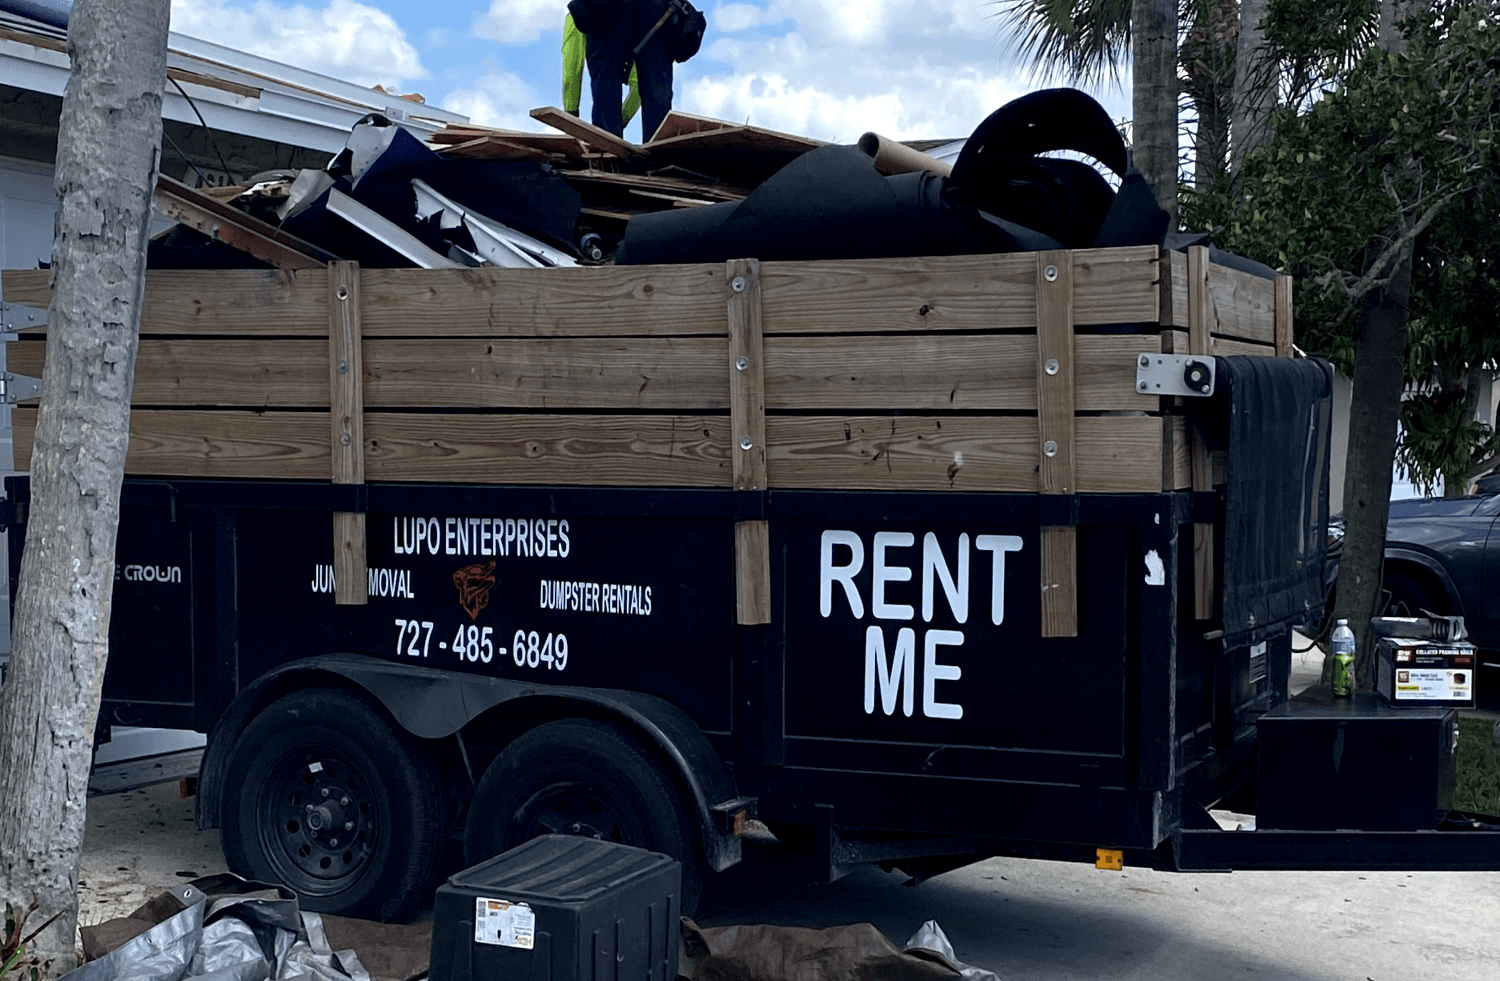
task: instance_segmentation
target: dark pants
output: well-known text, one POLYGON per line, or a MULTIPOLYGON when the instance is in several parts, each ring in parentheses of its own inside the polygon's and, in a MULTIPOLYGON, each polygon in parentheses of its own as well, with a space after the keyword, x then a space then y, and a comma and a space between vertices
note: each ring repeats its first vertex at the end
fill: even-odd
POLYGON ((666 9, 666 0, 624 0, 618 21, 611 29, 599 28, 587 35, 586 57, 590 80, 593 124, 616 135, 623 135, 621 90, 633 57, 637 68, 642 104, 643 142, 649 141, 672 106, 673 62, 660 30, 644 47, 638 56, 633 54, 634 47, 651 29, 666 9))

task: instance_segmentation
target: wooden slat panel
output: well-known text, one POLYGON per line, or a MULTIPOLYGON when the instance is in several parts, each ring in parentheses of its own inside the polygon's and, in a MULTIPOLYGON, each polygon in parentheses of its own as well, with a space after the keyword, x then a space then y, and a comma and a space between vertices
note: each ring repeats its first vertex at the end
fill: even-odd
POLYGON ((736 490, 761 490, 766 487, 765 398, 761 296, 758 259, 729 260, 726 267, 728 334, 727 369, 730 400, 733 465, 733 485, 736 490))
POLYGON ((1278 276, 1275 282, 1274 315, 1276 356, 1289 358, 1293 356, 1294 332, 1293 277, 1284 274, 1278 276))
MULTIPOLYGON (((1216 356, 1229 356, 1242 355, 1271 357, 1276 355, 1276 349, 1269 345, 1255 343, 1214 335, 1213 340, 1213 351, 1216 356)), ((1188 331, 1183 330, 1162 331, 1162 353, 1186 355, 1192 353, 1188 331)))
POLYGON ((1078 636, 1077 543, 1076 528, 1071 526, 1043 526, 1040 536, 1041 596, 1041 637, 1074 637, 1078 636))
POLYGON ((1210 283, 1216 320, 1212 329, 1216 333, 1254 342, 1275 344, 1275 281, 1249 273, 1214 264, 1210 271, 1210 283))
MULTIPOLYGON (((734 490, 755 491, 767 488, 764 353, 759 260, 753 259, 730 260, 725 267, 728 329, 727 368, 730 408, 734 490)), ((762 520, 740 520, 735 525, 736 620, 741 625, 767 624, 771 619, 771 580, 768 521, 762 520)))
POLYGON ((699 335, 724 336, 723 265, 710 265, 591 267, 544 269, 474 269, 462 270, 366 269, 362 273, 364 336, 546 336, 699 335))
POLYGON ((1183 328, 1188 328, 1187 287, 1187 257, 1185 253, 1173 250, 1166 253, 1170 268, 1170 300, 1169 309, 1165 310, 1161 323, 1183 328))
MULTIPOLYGON (((1073 318, 1074 270, 1069 251, 1043 251, 1036 255, 1037 269, 1038 354, 1035 366, 1041 456, 1038 474, 1038 490, 1045 494, 1072 494, 1075 487, 1075 387, 1073 318)), ((1041 636, 1046 637, 1077 637, 1076 534, 1072 527, 1042 526, 1041 531, 1041 636)))
POLYGON ((1070 494, 1074 492, 1074 389, 1072 307, 1073 287, 1072 265, 1068 251, 1036 252, 1038 325, 1038 355, 1033 367, 1038 392, 1039 440, 1042 446, 1037 488, 1041 493, 1070 494))
POLYGON ((726 416, 466 415, 370 413, 365 417, 367 480, 623 486, 729 487, 733 471, 729 451, 729 421, 726 416))
MULTIPOLYGON (((145 338, 140 341, 132 398, 136 406, 230 406, 283 408, 328 406, 327 341, 307 339, 247 340, 214 338, 198 340, 145 338)), ((44 363, 45 341, 29 338, 9 344, 7 348, 9 371, 40 378, 44 363)))
POLYGON ((456 408, 721 410, 729 406, 725 379, 725 340, 717 338, 508 338, 487 339, 443 338, 428 340, 381 338, 365 340, 365 405, 371 408, 451 407, 456 408))
MULTIPOLYGON (((1002 255, 764 263, 762 269, 766 334, 1018 329, 1036 326, 1034 255, 1022 253, 1002 255)), ((1156 324, 1159 305, 1155 246, 1074 252, 1076 324, 1081 325, 1146 322, 1156 324)))
POLYGON ((361 348, 359 269, 358 263, 336 262, 329 266, 329 330, 327 371, 332 398, 330 408, 333 482, 340 484, 364 483, 363 458, 363 400, 361 348))
MULTIPOLYGON (((994 417, 850 416, 804 417, 771 416, 767 418, 768 482, 772 488, 811 488, 1035 492, 1040 457, 1036 417, 994 417)), ((1076 418, 1076 481, 1078 493, 1156 493, 1161 485, 1162 418, 1158 417, 1081 417, 1076 418)))
MULTIPOLYGON (((220 334, 254 336, 327 336, 327 272, 319 270, 153 270, 148 272, 140 334, 220 334)), ((6 300, 45 308, 50 302, 47 270, 6 271, 3 278, 6 300)))
MULTIPOLYGON (((526 339, 437 338, 430 340, 382 338, 363 342, 366 408, 465 408, 671 410, 721 410, 728 407, 723 340, 711 338, 548 338, 526 339)), ((773 409, 878 410, 1030 410, 1036 406, 1036 339, 1030 334, 925 337, 778 337, 765 340, 766 404, 773 409)), ((323 340, 145 339, 140 344, 133 401, 138 406, 320 407, 330 404, 323 340)), ((1075 336, 1078 411, 1156 409, 1155 401, 1134 392, 1134 356, 1164 343, 1156 334, 1075 336)), ((11 371, 40 378, 45 344, 29 338, 8 347, 11 371)), ((1221 353, 1271 353, 1271 348, 1219 340, 1221 353)), ((1186 349, 1186 333, 1167 331, 1162 336, 1186 349)))
POLYGON ((743 626, 771 623, 770 558, 768 521, 764 520, 736 521, 735 530, 736 603, 736 621, 743 626))
MULTIPOLYGON (((1217 264, 1210 264, 1210 284, 1214 316, 1210 319, 1211 333, 1254 343, 1275 344, 1275 282, 1254 275, 1217 264)), ((1187 256, 1173 251, 1170 255, 1172 270, 1170 310, 1161 323, 1183 328, 1189 328, 1187 256)))
MULTIPOLYGON (((255 478, 327 481, 330 467, 327 411, 262 413, 246 411, 138 410, 131 413, 131 433, 125 473, 146 476, 178 476, 223 478, 255 478)), ((13 416, 17 470, 29 469, 37 409, 30 407, 16 407, 13 416)))
MULTIPOLYGON (((766 340, 766 396, 769 409, 884 410, 1033 410, 1036 405, 1036 337, 1030 333, 993 335, 879 336, 854 340, 835 336, 773 337, 766 340)), ((1156 334, 1133 335, 1076 335, 1076 407, 1081 411, 1156 409, 1156 403, 1134 391, 1135 357, 1143 351, 1155 351, 1161 342, 1156 334)))
MULTIPOLYGON (((1210 263, 1208 270, 1210 290, 1208 301, 1212 312, 1208 320, 1211 333, 1254 343, 1275 344, 1275 282, 1249 273, 1210 263)), ((1173 273, 1170 323, 1175 327, 1189 328, 1192 315, 1188 307, 1188 260, 1179 253, 1172 253, 1173 273)))
MULTIPOLYGON (((438 270, 388 269, 363 270, 364 335, 533 336, 722 334, 722 265, 683 265, 521 270, 505 269, 438 270)), ((1033 256, 1017 254, 767 264, 762 270, 767 333, 1020 328, 1035 326, 1033 256)), ((326 328, 326 274, 321 270, 279 271, 238 270, 190 271, 160 270, 149 273, 142 333, 194 333, 323 335, 326 328)), ((1154 246, 1075 252, 1077 324, 1156 322, 1159 307, 1154 246)), ((46 307, 48 271, 6 274, 6 299, 46 307)))
MULTIPOLYGON (((372 413, 366 415, 366 479, 375 480, 629 486, 730 486, 729 424, 726 416, 496 416, 372 413), (434 435, 462 433, 460 440, 434 435)), ((768 417, 768 479, 772 487, 1034 492, 1038 459, 1034 417, 783 417, 768 417)), ((326 480, 330 465, 327 412, 135 410, 127 472, 135 475, 326 480)), ((1077 420, 1077 489, 1083 493, 1154 493, 1161 487, 1162 418, 1079 416, 1077 420)), ((37 409, 19 406, 14 413, 17 469, 28 469, 37 409)))
MULTIPOLYGON (((1188 249, 1188 300, 1190 353, 1196 355, 1213 355, 1215 341, 1210 331, 1215 323, 1215 298, 1212 287, 1212 280, 1217 271, 1209 261, 1207 246, 1195 246, 1188 249)), ((1194 581, 1192 586, 1195 617, 1200 620, 1212 619, 1216 606, 1217 583, 1212 524, 1194 523, 1193 528, 1194 581)), ((1193 491, 1198 492, 1210 490, 1212 485, 1207 446, 1199 433, 1193 431, 1190 435, 1190 457, 1193 491)))
MULTIPOLYGON (((330 391, 331 478, 334 484, 363 484, 364 478, 363 399, 360 315, 360 268, 356 262, 331 261, 328 271, 329 308, 328 371, 330 391)), ((369 601, 366 559, 365 520, 363 513, 335 512, 333 519, 335 579, 335 604, 365 606, 369 601)))
POLYGON ((369 597, 368 568, 366 550, 366 515, 361 512, 334 512, 332 518, 334 557, 335 600, 338 605, 367 605, 369 597))
POLYGON ((1186 418, 1182 416, 1170 416, 1164 419, 1162 461, 1162 490, 1167 491, 1190 489, 1192 484, 1192 469, 1190 443, 1186 418))
POLYGON ((1074 323, 1079 326, 1110 324, 1157 324, 1160 316, 1159 251, 1154 245, 1073 251, 1073 303, 1074 323))

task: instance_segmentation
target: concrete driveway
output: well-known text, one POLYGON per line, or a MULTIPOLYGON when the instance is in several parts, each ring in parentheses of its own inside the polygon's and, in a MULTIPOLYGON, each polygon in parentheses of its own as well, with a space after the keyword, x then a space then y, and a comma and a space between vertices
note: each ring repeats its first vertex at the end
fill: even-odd
MULTIPOLYGON (((1104 872, 1087 865, 995 858, 908 888, 904 876, 866 869, 830 885, 810 885, 796 859, 772 850, 749 848, 750 860, 711 888, 704 923, 766 922, 817 927, 868 920, 901 944, 927 919, 937 919, 963 960, 996 971, 1004 981, 1071 981, 1077 979, 1200 981, 1258 977, 1298 981, 1494 981, 1500 977, 1500 873, 1274 873, 1176 874, 1137 870, 1104 872)), ((82 921, 89 924, 128 912, 154 894, 185 879, 224 870, 217 832, 194 833, 191 801, 178 798, 176 784, 164 783, 135 792, 91 798, 81 879, 82 921)))
MULTIPOLYGON (((1015 859, 991 859, 909 888, 904 876, 865 869, 830 885, 811 885, 801 858, 747 843, 747 861, 710 886, 700 920, 706 924, 764 922, 815 927, 869 921, 901 944, 928 918, 939 921, 963 961, 995 971, 1005 981, 1207 981, 1259 977, 1290 981, 1493 981, 1500 979, 1500 873, 1288 873, 1176 874, 1133 869, 1110 873, 1085 865, 1015 859)), ((127 913, 149 897, 185 879, 225 870, 217 832, 194 833, 193 801, 179 798, 176 783, 161 783, 142 790, 90 798, 80 887, 83 923, 91 923, 127 913)), ((1315 651, 1295 658, 1294 685, 1315 681, 1322 660, 1315 651)))

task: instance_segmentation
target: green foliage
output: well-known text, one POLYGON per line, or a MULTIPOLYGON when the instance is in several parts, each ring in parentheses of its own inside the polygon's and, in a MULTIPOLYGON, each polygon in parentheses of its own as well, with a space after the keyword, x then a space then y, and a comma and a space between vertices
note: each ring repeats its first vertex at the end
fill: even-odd
POLYGON ((19 910, 10 903, 5 903, 3 931, 0 935, 0 979, 8 978, 21 965, 20 975, 31 981, 39 981, 40 972, 36 958, 32 957, 28 963, 22 964, 26 957, 26 944, 56 919, 56 914, 31 934, 22 936, 27 919, 39 906, 34 900, 25 910, 19 910))
POLYGON ((1493 721, 1462 717, 1458 719, 1459 733, 1456 762, 1457 776, 1453 805, 1456 810, 1492 815, 1500 815, 1500 754, 1492 746, 1493 721))
POLYGON ((1396 460, 1412 483, 1425 494, 1432 494, 1439 477, 1462 474, 1466 477, 1476 456, 1488 456, 1494 449, 1494 432, 1490 427, 1472 419, 1472 407, 1464 390, 1455 388, 1416 395, 1404 400, 1401 412, 1402 440, 1397 449, 1396 460))
MULTIPOLYGON (((1285 107, 1273 118, 1274 137, 1245 162, 1238 194, 1224 186, 1185 196, 1181 209, 1189 230, 1214 229, 1221 245, 1296 275, 1298 345, 1351 373, 1356 342, 1356 313, 1365 294, 1386 272, 1365 249, 1384 230, 1398 229, 1414 246, 1407 378, 1427 393, 1407 408, 1401 459, 1421 483, 1444 471, 1455 473, 1493 437, 1484 427, 1458 422, 1462 393, 1454 391, 1471 366, 1491 362, 1500 351, 1496 328, 1500 248, 1500 24, 1500 0, 1425 12, 1407 23, 1408 48, 1397 55, 1371 47, 1340 78, 1343 83, 1303 111, 1285 107)), ((1276 0, 1276 16, 1312 15, 1309 0, 1276 0)))

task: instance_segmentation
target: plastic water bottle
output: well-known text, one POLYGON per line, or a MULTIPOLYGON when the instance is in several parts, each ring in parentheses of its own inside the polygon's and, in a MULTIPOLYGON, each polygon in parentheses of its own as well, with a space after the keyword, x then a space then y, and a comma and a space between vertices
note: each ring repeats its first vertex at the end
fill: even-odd
POLYGON ((1330 652, 1332 657, 1331 680, 1333 694, 1338 697, 1351 697, 1354 691, 1354 665, 1356 645, 1355 636, 1346 619, 1339 619, 1331 636, 1330 652))

